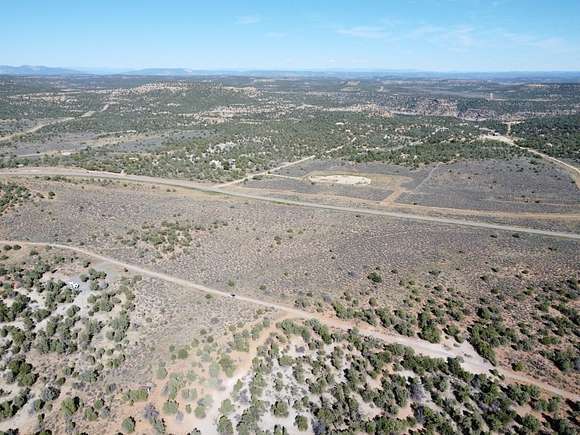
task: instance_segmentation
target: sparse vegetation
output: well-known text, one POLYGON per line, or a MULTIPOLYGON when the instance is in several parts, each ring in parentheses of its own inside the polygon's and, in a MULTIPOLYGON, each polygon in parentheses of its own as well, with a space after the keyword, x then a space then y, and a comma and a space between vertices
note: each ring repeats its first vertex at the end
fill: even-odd
POLYGON ((509 134, 517 143, 572 162, 576 161, 578 86, 574 84, 444 80, 393 80, 389 79, 210 77, 116 77, 0 78, 0 137, 47 121, 50 125, 3 142, 2 167, 61 166, 178 179, 171 182, 54 175, 8 176, 0 184, 0 230, 5 241, 0 247, 0 422, 23 433, 99 433, 106 427, 126 433, 201 433, 189 423, 224 434, 345 433, 576 433, 578 408, 572 399, 579 377, 577 242, 511 228, 516 225, 560 233, 577 231, 578 188, 563 169, 504 142, 509 134), (240 183, 207 192, 189 188, 188 182, 235 181, 240 183), (483 227, 456 225, 446 217, 485 223, 483 227), (257 201, 253 195, 279 197, 277 202, 257 201), (223 195, 226 190, 249 193, 246 198, 223 195), (544 389, 545 383, 563 394, 560 399, 544 389), (435 220, 398 219, 413 214, 435 220), (381 216, 385 209, 399 215, 381 216))

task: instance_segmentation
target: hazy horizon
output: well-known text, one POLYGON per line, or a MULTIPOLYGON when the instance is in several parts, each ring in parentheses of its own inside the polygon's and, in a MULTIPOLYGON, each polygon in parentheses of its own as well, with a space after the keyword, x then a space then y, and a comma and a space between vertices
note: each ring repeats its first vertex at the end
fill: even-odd
POLYGON ((71 65, 58 65, 31 63, 25 64, 2 64, 1 66, 15 68, 27 67, 34 68, 44 68, 65 69, 83 72, 87 72, 100 71, 105 74, 109 73, 113 74, 118 73, 146 70, 188 70, 194 72, 250 72, 254 71, 275 72, 349 72, 372 73, 390 72, 397 73, 431 73, 438 74, 442 73, 479 74, 497 74, 524 73, 580 73, 580 67, 576 69, 490 69, 486 70, 458 69, 443 69, 439 70, 433 69, 391 68, 344 68, 340 67, 332 68, 261 68, 257 67, 231 68, 190 67, 177 65, 168 66, 162 65, 131 67, 117 67, 103 66, 87 67, 71 65))
POLYGON ((4 23, 0 31, 0 38, 12 41, 3 48, 0 65, 34 65, 78 69, 133 70, 155 68, 184 68, 196 70, 270 70, 275 71, 344 70, 348 71, 399 70, 446 72, 580 71, 580 32, 575 21, 580 14, 580 3, 569 0, 559 1, 557 7, 545 0, 536 1, 533 6, 524 0, 468 1, 436 0, 404 0, 383 4, 367 0, 355 4, 343 1, 310 3, 300 0, 291 5, 262 1, 240 4, 228 1, 219 5, 197 4, 176 0, 160 5, 147 1, 138 5, 107 0, 97 3, 78 3, 66 0, 53 5, 34 0, 23 4, 7 4, 3 6, 4 23))

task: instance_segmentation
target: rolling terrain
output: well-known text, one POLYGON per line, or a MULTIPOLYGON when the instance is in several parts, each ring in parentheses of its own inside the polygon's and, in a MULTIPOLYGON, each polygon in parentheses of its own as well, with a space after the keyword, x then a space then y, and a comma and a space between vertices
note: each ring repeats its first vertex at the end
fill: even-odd
POLYGON ((580 201, 577 110, 578 84, 566 85, 483 81, 321 77, 291 78, 248 76, 203 77, 1 77, 0 112, 0 373, 0 431, 7 433, 318 433, 574 433, 578 428, 579 379, 580 201))

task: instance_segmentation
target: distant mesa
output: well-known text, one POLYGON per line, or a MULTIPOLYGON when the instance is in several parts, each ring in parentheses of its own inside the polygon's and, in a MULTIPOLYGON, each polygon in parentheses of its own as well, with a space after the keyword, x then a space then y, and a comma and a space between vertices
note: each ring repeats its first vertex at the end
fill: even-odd
POLYGON ((180 68, 148 68, 146 69, 142 69, 129 71, 125 74, 130 75, 134 75, 157 76, 189 76, 199 74, 199 71, 194 70, 190 69, 180 68))
POLYGON ((134 76, 179 77, 214 76, 278 77, 331 77, 352 80, 375 78, 400 79, 400 78, 417 79, 485 80, 547 82, 580 82, 580 71, 523 71, 481 72, 433 71, 380 69, 362 70, 334 69, 276 70, 250 69, 219 69, 163 68, 165 67, 136 69, 110 68, 70 68, 24 65, 18 66, 0 65, 0 75, 33 76, 49 76, 108 75, 134 76))
POLYGON ((26 65, 18 66, 14 66, 0 65, 0 74, 7 75, 37 76, 48 76, 71 75, 78 75, 87 74, 72 69, 60 68, 56 67, 36 66, 26 65))

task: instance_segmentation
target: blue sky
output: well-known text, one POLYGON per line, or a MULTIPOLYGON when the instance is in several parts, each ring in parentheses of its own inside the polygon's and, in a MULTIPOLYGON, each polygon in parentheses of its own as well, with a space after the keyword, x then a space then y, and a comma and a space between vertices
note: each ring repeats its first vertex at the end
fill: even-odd
POLYGON ((439 71, 560 70, 580 70, 580 0, 359 0, 345 1, 271 0, 267 1, 127 0, 3 0, 0 9, 0 64, 18 65, 25 64, 73 67, 111 67, 115 68, 182 67, 198 69, 336 69, 413 69, 439 71))

